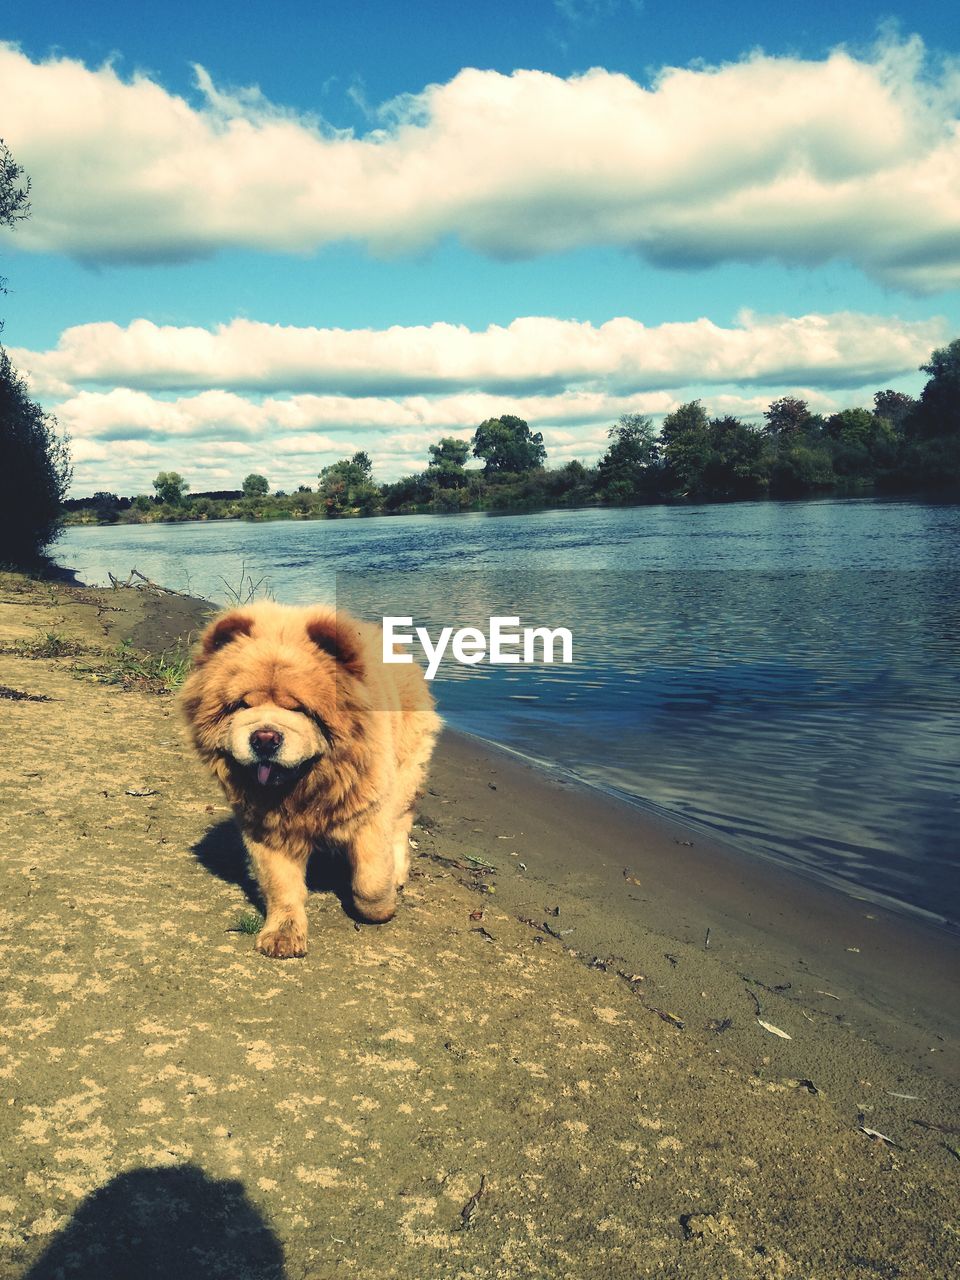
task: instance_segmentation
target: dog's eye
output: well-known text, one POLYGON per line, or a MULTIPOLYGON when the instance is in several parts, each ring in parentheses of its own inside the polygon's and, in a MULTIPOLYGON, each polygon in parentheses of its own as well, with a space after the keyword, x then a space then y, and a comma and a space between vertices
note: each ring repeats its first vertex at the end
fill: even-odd
POLYGON ((233 714, 239 711, 250 708, 248 702, 244 699, 239 699, 225 707, 225 714, 233 714))

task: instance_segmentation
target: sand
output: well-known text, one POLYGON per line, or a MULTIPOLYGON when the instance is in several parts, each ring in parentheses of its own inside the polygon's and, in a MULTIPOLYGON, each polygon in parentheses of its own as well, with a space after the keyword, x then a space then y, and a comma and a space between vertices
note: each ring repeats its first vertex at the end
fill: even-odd
POLYGON ((0 574, 0 687, 41 699, 0 701, 8 749, 0 779, 0 963, 5 991, 0 1039, 0 1276, 306 1278, 648 1277, 943 1278, 960 1267, 957 940, 782 872, 459 735, 444 734, 415 836, 414 873, 397 917, 387 925, 358 927, 341 905, 336 877, 318 865, 309 904, 312 950, 302 962, 261 958, 237 923, 257 898, 221 796, 188 754, 170 696, 108 683, 112 664, 91 652, 127 637, 156 649, 197 624, 199 604, 178 597, 94 591, 0 574), (15 646, 54 632, 82 652, 31 658, 15 646))

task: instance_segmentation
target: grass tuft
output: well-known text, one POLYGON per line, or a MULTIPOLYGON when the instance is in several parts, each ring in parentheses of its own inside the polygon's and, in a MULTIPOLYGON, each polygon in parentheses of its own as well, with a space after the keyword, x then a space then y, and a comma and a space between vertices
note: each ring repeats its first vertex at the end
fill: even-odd
POLYGON ((60 633, 46 632, 30 640, 16 641, 8 651, 26 659, 42 659, 64 657, 76 657, 92 651, 88 647, 77 641, 70 640, 60 633))
POLYGON ((265 923, 264 918, 259 912, 249 910, 240 914, 234 926, 229 932, 237 932, 250 935, 258 934, 265 923))
POLYGON ((128 641, 123 641, 112 652, 105 655, 104 665, 96 669, 99 683, 118 685, 126 690, 134 688, 149 692, 172 693, 182 684, 190 670, 191 661, 189 652, 179 646, 174 649, 157 655, 145 654, 132 647, 128 641))

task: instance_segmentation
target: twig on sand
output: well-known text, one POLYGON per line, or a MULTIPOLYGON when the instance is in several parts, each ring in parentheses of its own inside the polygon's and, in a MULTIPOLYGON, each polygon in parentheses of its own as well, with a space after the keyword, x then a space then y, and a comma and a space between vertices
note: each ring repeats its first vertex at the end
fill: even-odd
POLYGON ((496 867, 487 860, 468 854, 462 854, 461 857, 466 861, 491 871, 496 870, 496 867))
POLYGON ((859 1124, 858 1129, 874 1141, 881 1142, 895 1148, 900 1147, 900 1144, 878 1130, 859 1124))
POLYGON ((162 595, 173 595, 177 593, 172 590, 162 586, 149 579, 136 568, 132 568, 126 581, 122 581, 109 572, 108 573, 113 590, 121 588, 132 588, 136 590, 147 591, 162 595))
POLYGON ((0 699, 23 702, 22 701, 39 703, 50 702, 51 698, 45 695, 39 694, 32 694, 17 690, 7 686, 0 686, 0 699))
POLYGON ((926 1129, 934 1130, 949 1135, 956 1135, 960 1134, 960 1127, 944 1125, 918 1118, 914 1118, 912 1123, 926 1129))
POLYGON ((486 1177, 483 1173, 477 1190, 468 1200, 460 1211, 461 1229, 466 1229, 470 1226, 486 1188, 486 1177))

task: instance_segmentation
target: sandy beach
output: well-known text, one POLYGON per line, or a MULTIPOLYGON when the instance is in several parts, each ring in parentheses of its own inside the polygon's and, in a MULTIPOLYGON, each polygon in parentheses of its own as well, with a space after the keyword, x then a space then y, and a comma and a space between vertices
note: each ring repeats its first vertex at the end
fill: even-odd
POLYGON ((960 1008, 956 984, 960 942, 949 934, 793 876, 475 740, 445 732, 415 832, 413 876, 396 919, 384 926, 358 926, 342 907, 336 875, 318 865, 308 909, 312 949, 303 961, 275 962, 258 955, 242 925, 258 902, 228 810, 187 749, 171 695, 112 656, 121 640, 156 654, 197 628, 203 602, 129 589, 106 592, 0 573, 0 687, 9 749, 0 780, 0 944, 5 1007, 0 1032, 0 1277, 188 1276, 285 1280, 648 1277, 940 1280, 960 1268, 960 1008))

